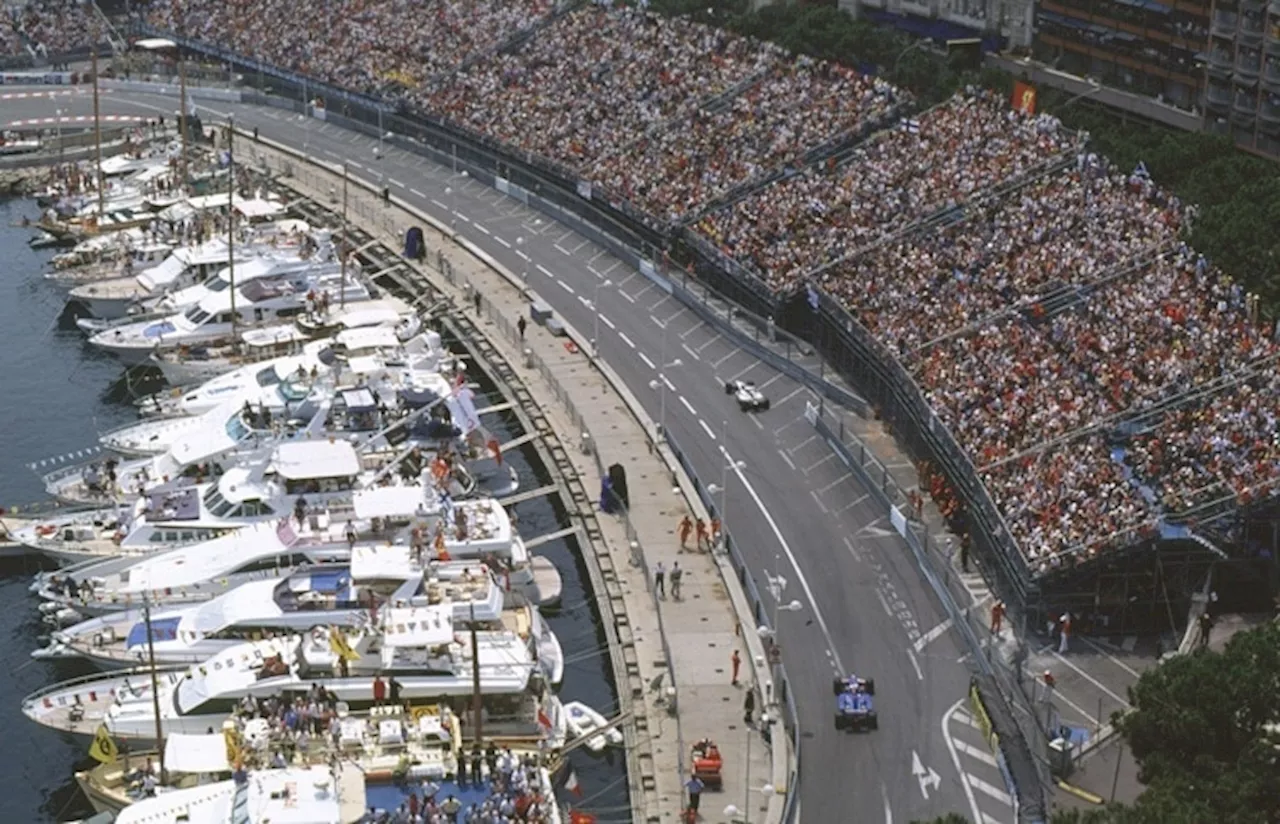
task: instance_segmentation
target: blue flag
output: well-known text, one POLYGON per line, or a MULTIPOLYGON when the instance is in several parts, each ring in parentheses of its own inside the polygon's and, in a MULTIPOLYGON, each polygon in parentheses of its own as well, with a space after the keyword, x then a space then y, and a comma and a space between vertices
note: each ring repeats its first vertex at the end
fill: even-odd
POLYGON ((820 295, 816 288, 811 284, 806 286, 808 303, 813 311, 817 311, 820 306, 820 295))

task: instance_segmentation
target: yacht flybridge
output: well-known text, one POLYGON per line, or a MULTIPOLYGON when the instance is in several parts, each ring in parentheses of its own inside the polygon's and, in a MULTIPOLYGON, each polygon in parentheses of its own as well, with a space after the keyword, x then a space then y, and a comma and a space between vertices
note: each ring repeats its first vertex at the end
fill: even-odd
MULTIPOLYGON (((137 273, 127 272, 122 276, 79 285, 70 292, 70 298, 79 302, 95 317, 104 320, 123 318, 142 302, 149 300, 157 300, 167 291, 184 289, 200 284, 226 267, 231 255, 228 243, 221 237, 201 243, 176 248, 157 265, 148 267, 133 266, 137 273)), ((237 260, 247 262, 252 255, 251 251, 237 252, 237 260)))
POLYGON ((238 332, 267 323, 284 321, 307 312, 322 314, 327 310, 316 307, 317 295, 334 305, 370 300, 371 294, 359 278, 351 274, 343 275, 339 263, 310 264, 304 273, 292 278, 267 278, 251 280, 245 285, 207 295, 194 305, 163 317, 109 326, 93 333, 89 339, 90 344, 118 356, 129 365, 144 363, 156 351, 221 343, 234 339, 238 332))
MULTIPOLYGON (((367 625, 349 634, 340 629, 318 626, 306 632, 234 645, 188 670, 156 673, 160 726, 165 732, 199 733, 219 728, 243 701, 307 691, 318 685, 356 712, 374 705, 375 680, 396 681, 400 700, 412 703, 450 703, 465 711, 472 699, 477 669, 481 701, 490 718, 484 727, 493 735, 538 735, 546 730, 539 717, 550 721, 554 744, 564 743, 564 721, 559 702, 549 694, 527 642, 511 631, 475 632, 472 639, 454 626, 451 606, 388 608, 376 625, 367 625)), ((75 734, 90 735, 103 723, 116 739, 155 742, 156 719, 150 670, 136 669, 124 673, 77 679, 41 691, 23 700, 23 713, 40 724, 75 734)))

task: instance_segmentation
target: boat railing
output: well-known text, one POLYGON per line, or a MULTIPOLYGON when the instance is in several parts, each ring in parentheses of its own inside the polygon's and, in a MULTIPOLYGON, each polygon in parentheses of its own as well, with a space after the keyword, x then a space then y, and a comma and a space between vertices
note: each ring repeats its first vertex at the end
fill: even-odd
MULTIPOLYGON (((86 689, 90 685, 104 680, 104 673, 94 672, 48 685, 30 694, 23 699, 23 706, 30 706, 43 701, 51 708, 54 704, 51 697, 56 694, 72 691, 69 695, 62 695, 62 705, 72 705, 78 697, 83 704, 85 698, 96 703, 98 690, 86 689), (78 691, 74 688, 85 686, 84 691, 78 691)), ((141 666, 113 672, 107 677, 112 681, 123 680, 136 676, 145 679, 144 687, 149 688, 152 669, 148 666, 141 666)), ((157 666, 156 671, 171 683, 175 683, 182 676, 182 671, 175 671, 175 667, 157 666)), ((105 691, 113 696, 116 691, 114 686, 105 691)))

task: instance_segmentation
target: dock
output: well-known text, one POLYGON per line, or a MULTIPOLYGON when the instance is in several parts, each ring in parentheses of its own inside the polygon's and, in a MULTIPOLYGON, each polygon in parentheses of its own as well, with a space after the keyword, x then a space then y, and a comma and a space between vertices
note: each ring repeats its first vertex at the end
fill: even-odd
POLYGON ((579 527, 572 526, 526 540, 525 543, 526 549, 531 550, 551 542, 575 535, 579 532, 579 527))
POLYGON ((499 499, 499 503, 505 507, 547 496, 556 493, 558 489, 557 485, 551 484, 513 494, 503 498, 499 499))

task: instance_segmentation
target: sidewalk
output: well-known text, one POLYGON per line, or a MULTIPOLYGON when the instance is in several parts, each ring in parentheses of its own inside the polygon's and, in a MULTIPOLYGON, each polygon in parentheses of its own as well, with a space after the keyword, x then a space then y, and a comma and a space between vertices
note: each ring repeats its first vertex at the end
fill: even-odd
MULTIPOLYGON (((726 582, 713 553, 681 552, 675 529, 685 513, 706 519, 688 481, 668 468, 676 462, 648 439, 653 423, 636 417, 639 406, 603 363, 597 368, 583 350, 530 321, 522 343, 514 326, 518 317, 529 318, 529 304, 516 287, 517 278, 487 265, 478 249, 469 253, 435 229, 425 217, 387 206, 361 186, 351 184, 348 208, 353 222, 398 249, 408 226, 423 226, 430 262, 439 254, 450 263, 448 279, 432 271, 432 282, 453 299, 458 311, 476 314, 471 288, 482 296, 482 326, 492 344, 515 368, 564 445, 581 445, 587 433, 594 450, 570 449, 572 463, 590 492, 599 488, 600 467, 620 463, 626 468, 631 509, 629 519, 598 513, 604 547, 584 545, 584 552, 608 552, 623 594, 624 615, 633 643, 623 648, 627 665, 646 686, 637 694, 618 696, 621 707, 634 710, 639 753, 630 753, 632 799, 642 798, 643 822, 676 821, 684 802, 682 783, 688 772, 689 746, 706 736, 718 743, 723 757, 724 791, 707 790, 702 799, 703 819, 721 821, 728 803, 740 808, 750 799, 749 822, 778 821, 785 801, 786 752, 775 759, 758 731, 744 726, 742 708, 746 685, 755 683, 755 661, 764 662, 760 639, 754 632, 740 634, 735 608, 748 615, 745 596, 731 575, 726 582), (661 561, 669 571, 678 562, 685 571, 681 599, 655 597, 651 571, 661 561), (739 687, 730 684, 731 657, 735 647, 743 658, 739 687), (769 783, 779 791, 767 800, 758 790, 769 783), (781 765, 781 781, 775 775, 775 764, 781 765)), ((257 145, 257 152, 276 169, 290 168, 289 186, 324 204, 339 174, 299 165, 290 155, 257 145)), ((780 726, 773 736, 774 747, 787 747, 780 726)), ((763 704, 757 694, 757 719, 763 704)))

